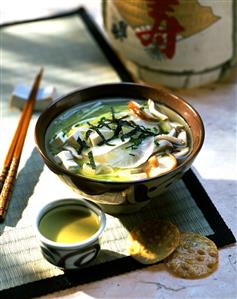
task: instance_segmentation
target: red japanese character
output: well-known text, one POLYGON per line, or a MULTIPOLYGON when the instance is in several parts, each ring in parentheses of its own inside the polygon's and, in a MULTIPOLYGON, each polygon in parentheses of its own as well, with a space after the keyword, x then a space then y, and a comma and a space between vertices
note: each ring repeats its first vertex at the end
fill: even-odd
POLYGON ((156 42, 160 50, 166 57, 170 59, 174 56, 175 52, 176 40, 177 34, 185 30, 184 29, 174 16, 169 15, 169 13, 174 11, 174 8, 172 6, 179 4, 179 0, 146 0, 148 8, 148 15, 154 19, 154 23, 151 29, 138 32, 136 32, 137 37, 139 38, 143 46, 147 46, 155 42, 156 42))

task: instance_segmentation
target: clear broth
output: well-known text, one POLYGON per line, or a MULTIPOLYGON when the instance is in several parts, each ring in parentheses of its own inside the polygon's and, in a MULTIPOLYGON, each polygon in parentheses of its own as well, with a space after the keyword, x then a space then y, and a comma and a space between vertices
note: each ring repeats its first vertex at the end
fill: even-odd
MULTIPOLYGON (((61 131, 65 132, 69 132, 71 127, 76 124, 80 124, 85 123, 96 117, 100 116, 101 117, 111 113, 111 107, 113 107, 116 113, 128 111, 127 105, 130 100, 134 100, 141 104, 148 102, 144 100, 139 101, 135 99, 114 98, 112 99, 97 99, 99 100, 76 105, 57 116, 52 122, 49 126, 46 132, 45 143, 46 147, 46 151, 50 158, 54 161, 54 156, 63 149, 50 143, 50 141, 56 134, 56 133, 61 131)), ((160 105, 160 112, 167 114, 171 121, 177 122, 183 125, 188 135, 188 143, 191 150, 192 147, 192 136, 191 131, 188 125, 185 121, 180 115, 164 105, 160 105)), ((130 179, 126 177, 117 178, 114 176, 113 178, 110 174, 100 175, 88 176, 94 179, 100 180, 115 181, 130 181, 130 179)), ((81 166, 78 169, 72 172, 76 174, 87 176, 87 175, 83 174, 81 171, 81 166)))

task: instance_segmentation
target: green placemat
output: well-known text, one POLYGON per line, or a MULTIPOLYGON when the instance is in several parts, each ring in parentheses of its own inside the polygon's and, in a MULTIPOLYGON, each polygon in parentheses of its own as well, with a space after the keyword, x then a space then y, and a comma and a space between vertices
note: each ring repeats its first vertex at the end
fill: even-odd
MULTIPOLYGON (((26 298, 43 295, 50 292, 71 287, 78 284, 122 273, 143 267, 128 255, 126 249, 126 240, 129 229, 136 223, 146 219, 159 218, 168 219, 175 223, 183 231, 194 231, 208 236, 215 241, 219 247, 236 241, 234 237, 215 208, 210 199, 192 171, 187 172, 186 176, 140 212, 132 215, 124 215, 117 218, 107 214, 107 225, 102 240, 102 251, 95 261, 77 272, 65 273, 47 262, 42 256, 33 230, 34 214, 44 202, 59 198, 72 197, 78 196, 65 185, 45 167, 34 146, 34 127, 38 115, 34 115, 28 132, 20 165, 17 179, 6 219, 0 226, 0 298, 26 298)), ((81 86, 110 82, 117 82, 122 80, 133 81, 84 9, 77 11, 60 17, 21 24, 1 27, 1 49, 2 61, 1 86, 1 123, 8 133, 1 147, 1 157, 4 157, 19 117, 19 111, 9 110, 8 101, 14 86, 24 78, 24 82, 30 83, 41 64, 45 69, 43 84, 52 84, 57 87, 58 96, 81 86)))

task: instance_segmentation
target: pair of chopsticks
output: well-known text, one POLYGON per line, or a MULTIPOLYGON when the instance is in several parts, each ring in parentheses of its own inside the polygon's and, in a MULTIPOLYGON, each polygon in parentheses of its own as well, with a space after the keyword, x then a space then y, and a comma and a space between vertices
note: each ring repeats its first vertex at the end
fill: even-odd
POLYGON ((4 162, 0 177, 0 222, 2 222, 5 218, 9 202, 11 197, 12 191, 18 168, 23 147, 29 124, 36 99, 38 91, 42 77, 43 72, 43 68, 41 68, 35 79, 27 101, 24 107, 19 120, 17 128, 15 132, 6 156, 4 162))

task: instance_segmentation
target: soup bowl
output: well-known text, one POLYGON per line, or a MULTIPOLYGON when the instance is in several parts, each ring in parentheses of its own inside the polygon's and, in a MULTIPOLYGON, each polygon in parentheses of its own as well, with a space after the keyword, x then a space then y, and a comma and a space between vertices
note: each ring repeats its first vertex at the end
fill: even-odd
POLYGON ((98 85, 76 90, 59 98, 40 115, 35 128, 35 141, 39 152, 45 163, 52 172, 57 175, 69 186, 87 199, 96 202, 105 212, 113 214, 126 213, 131 213, 139 210, 150 202, 153 198, 157 198, 162 193, 171 185, 181 178, 187 170, 191 167, 192 163, 199 152, 202 146, 204 139, 204 128, 202 120, 199 114, 190 104, 180 97, 175 95, 164 89, 157 89, 149 86, 132 83, 114 83, 98 85), (131 181, 125 181, 99 180, 74 173, 57 164, 48 151, 49 140, 46 138, 48 129, 61 122, 60 115, 63 115, 63 120, 68 118, 72 110, 80 112, 85 105, 89 108, 98 101, 101 100, 105 102, 109 101, 111 105, 120 101, 131 100, 146 100, 151 99, 156 103, 165 107, 173 111, 176 116, 184 120, 187 126, 189 132, 191 145, 190 151, 186 158, 173 169, 156 177, 147 178, 131 181))

